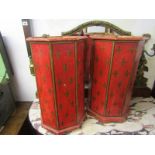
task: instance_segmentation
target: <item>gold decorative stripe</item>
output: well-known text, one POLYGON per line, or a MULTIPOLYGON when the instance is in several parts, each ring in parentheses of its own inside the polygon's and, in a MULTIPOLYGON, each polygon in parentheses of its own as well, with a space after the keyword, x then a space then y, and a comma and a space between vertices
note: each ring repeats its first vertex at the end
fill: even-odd
POLYGON ((75 41, 76 41, 80 42, 84 40, 85 38, 77 40, 72 40, 58 41, 51 41, 53 42, 49 41, 31 41, 30 44, 32 43, 35 44, 49 44, 47 43, 54 44, 59 44, 72 43, 75 41))
POLYGON ((53 52, 53 48, 51 43, 49 43, 50 55, 51 65, 52 79, 53 86, 54 90, 53 88, 54 96, 54 105, 56 116, 56 122, 57 128, 59 128, 59 124, 58 111, 57 105, 56 92, 56 87, 55 78, 54 67, 53 52))
POLYGON ((113 40, 112 45, 112 49, 110 62, 110 66, 108 76, 108 81, 106 91, 106 98, 104 106, 104 110, 106 116, 107 114, 107 110, 108 98, 110 83, 111 76, 112 70, 112 66, 113 62, 114 52, 115 43, 113 40))
POLYGON ((48 42, 46 41, 47 42, 43 41, 31 41, 30 44, 48 44, 48 42))
POLYGON ((36 44, 57 44, 68 43, 72 43, 72 41, 51 41, 53 42, 49 41, 31 41, 31 43, 36 44))
POLYGON ((72 41, 52 41, 52 44, 68 44, 66 43, 71 44, 74 42, 72 41))
POLYGON ((111 41, 119 43, 119 42, 122 43, 137 43, 137 40, 114 40, 110 39, 112 40, 108 40, 100 39, 96 38, 95 40, 97 41, 106 42, 111 42, 111 41))
POLYGON ((91 104, 87 106, 91 109, 92 101, 92 87, 94 76, 94 57, 95 53, 94 55, 95 51, 94 53, 95 47, 95 40, 93 40, 91 52, 91 56, 90 67, 90 79, 91 83, 90 81, 91 84, 89 92, 88 96, 89 94, 88 102, 91 104))
POLYGON ((76 109, 77 121, 78 124, 78 66, 77 61, 78 63, 77 49, 77 43, 76 40, 74 44, 75 48, 74 51, 75 49, 74 53, 75 51, 75 81, 76 85, 75 92, 76 106, 76 109))

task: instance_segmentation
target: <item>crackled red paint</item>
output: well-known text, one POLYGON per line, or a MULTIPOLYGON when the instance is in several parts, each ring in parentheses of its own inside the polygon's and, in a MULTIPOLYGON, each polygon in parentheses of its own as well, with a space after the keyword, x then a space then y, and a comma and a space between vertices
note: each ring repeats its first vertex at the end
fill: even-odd
POLYGON ((91 101, 88 111, 88 113, 103 122, 120 122, 125 120, 128 113, 128 109, 132 93, 132 90, 135 79, 140 57, 142 52, 143 42, 141 37, 125 37, 119 36, 121 37, 96 36, 92 36, 94 49, 93 54, 92 76, 91 101))
POLYGON ((39 97, 40 102, 42 122, 42 126, 56 134, 62 134, 66 132, 70 131, 76 128, 80 127, 85 115, 84 104, 84 55, 85 41, 86 37, 53 37, 51 38, 31 38, 27 39, 30 43, 31 47, 32 55, 35 71, 36 78, 39 97))

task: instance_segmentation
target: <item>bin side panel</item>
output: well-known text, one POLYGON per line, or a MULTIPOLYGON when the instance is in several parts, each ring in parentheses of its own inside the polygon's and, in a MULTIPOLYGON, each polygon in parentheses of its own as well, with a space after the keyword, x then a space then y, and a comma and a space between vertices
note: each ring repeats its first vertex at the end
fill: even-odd
POLYGON ((56 87, 56 96, 58 111, 59 126, 61 130, 62 129, 65 128, 70 127, 76 124, 77 115, 76 108, 76 102, 75 97, 76 99, 75 92, 76 87, 75 78, 75 52, 74 54, 75 49, 74 42, 70 42, 72 43, 55 43, 52 45, 54 64, 55 81, 56 87))
POLYGON ((93 65, 94 63, 93 72, 92 89, 91 105, 91 109, 95 112, 96 112, 101 115, 103 115, 105 112, 104 105, 105 107, 106 99, 107 89, 108 79, 110 64, 112 53, 113 42, 109 41, 98 40, 94 41, 93 62, 94 60, 93 65))
POLYGON ((123 109, 125 100, 129 86, 130 80, 133 77, 131 77, 133 74, 133 68, 135 57, 135 56, 137 49, 137 42, 116 42, 115 45, 113 61, 111 74, 110 81, 108 96, 108 101, 107 105, 106 114, 109 116, 121 116, 123 109))
POLYGON ((45 43, 32 43, 31 46, 32 55, 34 66, 36 78, 38 93, 40 102, 42 121, 42 123, 53 128, 54 128, 58 127, 56 125, 57 118, 56 117, 56 112, 54 104, 54 86, 52 82, 51 62, 50 52, 50 48, 48 42, 47 44, 45 43))
POLYGON ((130 80, 129 90, 128 90, 125 102, 125 105, 123 111, 123 115, 128 111, 129 107, 129 103, 131 99, 132 91, 136 77, 139 63, 142 53, 144 42, 145 41, 140 41, 138 44, 138 45, 135 58, 134 65, 134 69, 131 81, 130 80))

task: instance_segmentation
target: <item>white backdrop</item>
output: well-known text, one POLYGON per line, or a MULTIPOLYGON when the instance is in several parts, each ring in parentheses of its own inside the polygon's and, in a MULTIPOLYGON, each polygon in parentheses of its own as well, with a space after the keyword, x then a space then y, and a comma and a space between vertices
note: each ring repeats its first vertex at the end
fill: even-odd
POLYGON ((0 25, 0 30, 4 39, 5 44, 7 48, 8 53, 11 63, 13 67, 14 73, 14 77, 12 80, 12 88, 14 96, 17 101, 31 101, 34 99, 35 95, 36 86, 34 77, 32 77, 29 71, 29 61, 28 57, 27 52, 24 35, 22 27, 22 23, 21 20, 1 20, 0 25))
MULTIPOLYGON (((7 45, 7 48, 11 61, 15 74, 13 81, 13 91, 17 101, 32 101, 35 97, 36 85, 35 80, 33 76, 31 76, 29 69, 29 59, 28 59, 26 47, 24 37, 21 20, 1 20, 0 25, 0 30, 2 34, 4 37, 5 44, 7 45)), ((43 34, 57 35, 61 35, 61 32, 69 30, 80 24, 90 20, 67 20, 61 19, 63 20, 33 20, 32 23, 32 31, 34 36, 39 36, 43 34)), ((135 19, 125 19, 127 20, 119 19, 103 19, 103 20, 111 22, 116 25, 128 31, 131 31, 133 35, 141 35, 145 33, 149 33, 153 36, 152 37, 150 41, 147 45, 146 47, 148 51, 152 48, 152 44, 155 43, 155 20, 135 19)), ((155 78, 155 71, 154 73, 155 63, 154 58, 147 57, 148 61, 149 72, 145 72, 145 76, 149 78, 148 82, 147 84, 151 89, 155 78)))

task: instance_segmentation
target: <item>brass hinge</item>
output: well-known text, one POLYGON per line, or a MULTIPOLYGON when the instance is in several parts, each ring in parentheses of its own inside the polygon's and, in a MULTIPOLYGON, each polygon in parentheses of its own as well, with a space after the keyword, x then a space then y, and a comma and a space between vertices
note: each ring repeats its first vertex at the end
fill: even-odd
POLYGON ((29 66, 31 75, 35 76, 34 65, 31 57, 29 57, 30 65, 29 66))

